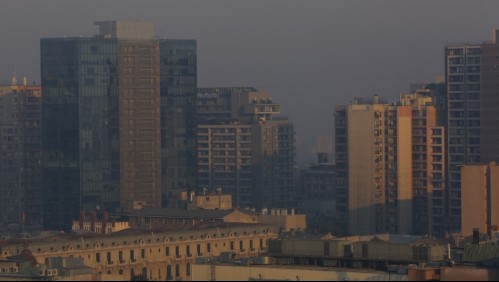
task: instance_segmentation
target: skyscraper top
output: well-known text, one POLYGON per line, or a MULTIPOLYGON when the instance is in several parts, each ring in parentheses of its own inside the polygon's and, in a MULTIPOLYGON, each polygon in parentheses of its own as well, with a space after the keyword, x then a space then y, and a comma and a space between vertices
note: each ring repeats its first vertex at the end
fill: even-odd
POLYGON ((151 39, 155 37, 155 31, 153 22, 133 21, 97 21, 93 23, 99 26, 99 34, 96 36, 107 38, 134 39, 151 39))

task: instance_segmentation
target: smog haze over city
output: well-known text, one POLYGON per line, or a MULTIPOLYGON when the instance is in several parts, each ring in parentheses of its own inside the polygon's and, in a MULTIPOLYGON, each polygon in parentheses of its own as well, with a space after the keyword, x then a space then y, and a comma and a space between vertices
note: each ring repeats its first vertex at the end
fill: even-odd
POLYGON ((436 76, 444 74, 444 46, 449 43, 475 42, 479 43, 490 38, 490 30, 498 25, 497 12, 499 8, 499 1, 463 1, 459 0, 431 1, 258 1, 190 1, 143 1, 129 0, 75 1, 1 0, 0 32, 2 38, 0 57, 0 78, 7 82, 15 73, 19 77, 27 76, 30 81, 40 82, 40 38, 72 36, 93 36, 98 30, 92 22, 104 20, 140 20, 154 22, 158 38, 196 39, 198 48, 198 87, 219 86, 251 86, 270 93, 282 105, 281 111, 293 120, 296 132, 298 164, 314 162, 316 150, 332 152, 333 111, 335 105, 348 103, 355 97, 367 97, 376 94, 391 100, 408 91, 411 83, 432 82, 436 76))

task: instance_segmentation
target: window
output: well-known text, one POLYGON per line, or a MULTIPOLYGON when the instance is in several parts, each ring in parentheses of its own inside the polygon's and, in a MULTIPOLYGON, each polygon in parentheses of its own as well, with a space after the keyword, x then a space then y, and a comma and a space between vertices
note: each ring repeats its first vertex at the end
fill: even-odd
POLYGON ((100 253, 97 253, 96 256, 96 262, 99 263, 100 261, 100 253))
POLYGON ((144 258, 145 258, 145 249, 141 249, 141 257, 144 258))
POLYGON ((169 280, 173 280, 172 274, 171 265, 167 265, 167 274, 166 272, 167 278, 165 279, 169 280))
POLYGON ((166 247, 165 252, 166 256, 169 256, 170 254, 170 248, 168 247, 166 247))
POLYGON ((362 244, 362 257, 367 257, 368 255, 368 245, 366 244, 362 244))

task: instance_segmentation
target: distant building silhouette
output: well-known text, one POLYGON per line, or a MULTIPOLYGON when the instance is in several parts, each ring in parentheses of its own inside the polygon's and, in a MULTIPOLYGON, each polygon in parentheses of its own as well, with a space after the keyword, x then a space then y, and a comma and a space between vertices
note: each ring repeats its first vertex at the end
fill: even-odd
POLYGON ((42 227, 42 194, 41 149, 41 90, 39 85, 28 85, 25 77, 23 85, 18 85, 14 77, 12 85, 0 86, 0 231, 7 229, 16 232, 21 232, 24 226, 26 231, 39 231, 42 227))
POLYGON ((493 161, 499 162, 499 106, 498 79, 499 71, 498 67, 499 63, 499 29, 492 29, 492 41, 481 44, 481 78, 480 82, 481 98, 480 102, 481 120, 481 151, 482 155, 481 160, 486 163, 493 161))
POLYGON ((235 207, 250 207, 261 208, 265 207, 294 208, 297 204, 295 181, 295 154, 293 125, 289 119, 275 116, 280 113, 280 104, 273 102, 271 96, 267 93, 258 91, 251 87, 223 88, 198 88, 198 191, 205 189, 213 191, 220 187, 223 192, 232 195, 235 207))

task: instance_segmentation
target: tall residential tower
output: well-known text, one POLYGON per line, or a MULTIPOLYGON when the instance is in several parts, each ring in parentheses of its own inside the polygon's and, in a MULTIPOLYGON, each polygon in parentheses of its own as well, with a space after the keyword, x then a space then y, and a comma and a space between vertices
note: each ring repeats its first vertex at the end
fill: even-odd
POLYGON ((232 194, 235 207, 254 207, 258 208, 267 207, 294 208, 297 204, 295 185, 295 154, 293 125, 289 119, 275 116, 280 112, 280 104, 273 102, 270 95, 264 92, 260 92, 251 87, 243 87, 223 88, 199 88, 198 93, 198 191, 206 189, 213 191, 220 187, 224 193, 232 194))
POLYGON ((482 49, 480 45, 476 44, 465 44, 461 45, 450 45, 445 47, 445 69, 447 96, 447 162, 447 201, 446 206, 447 224, 446 229, 451 232, 459 232, 461 229, 461 173, 460 166, 464 164, 472 164, 481 162, 481 124, 480 103, 481 55, 482 49))

